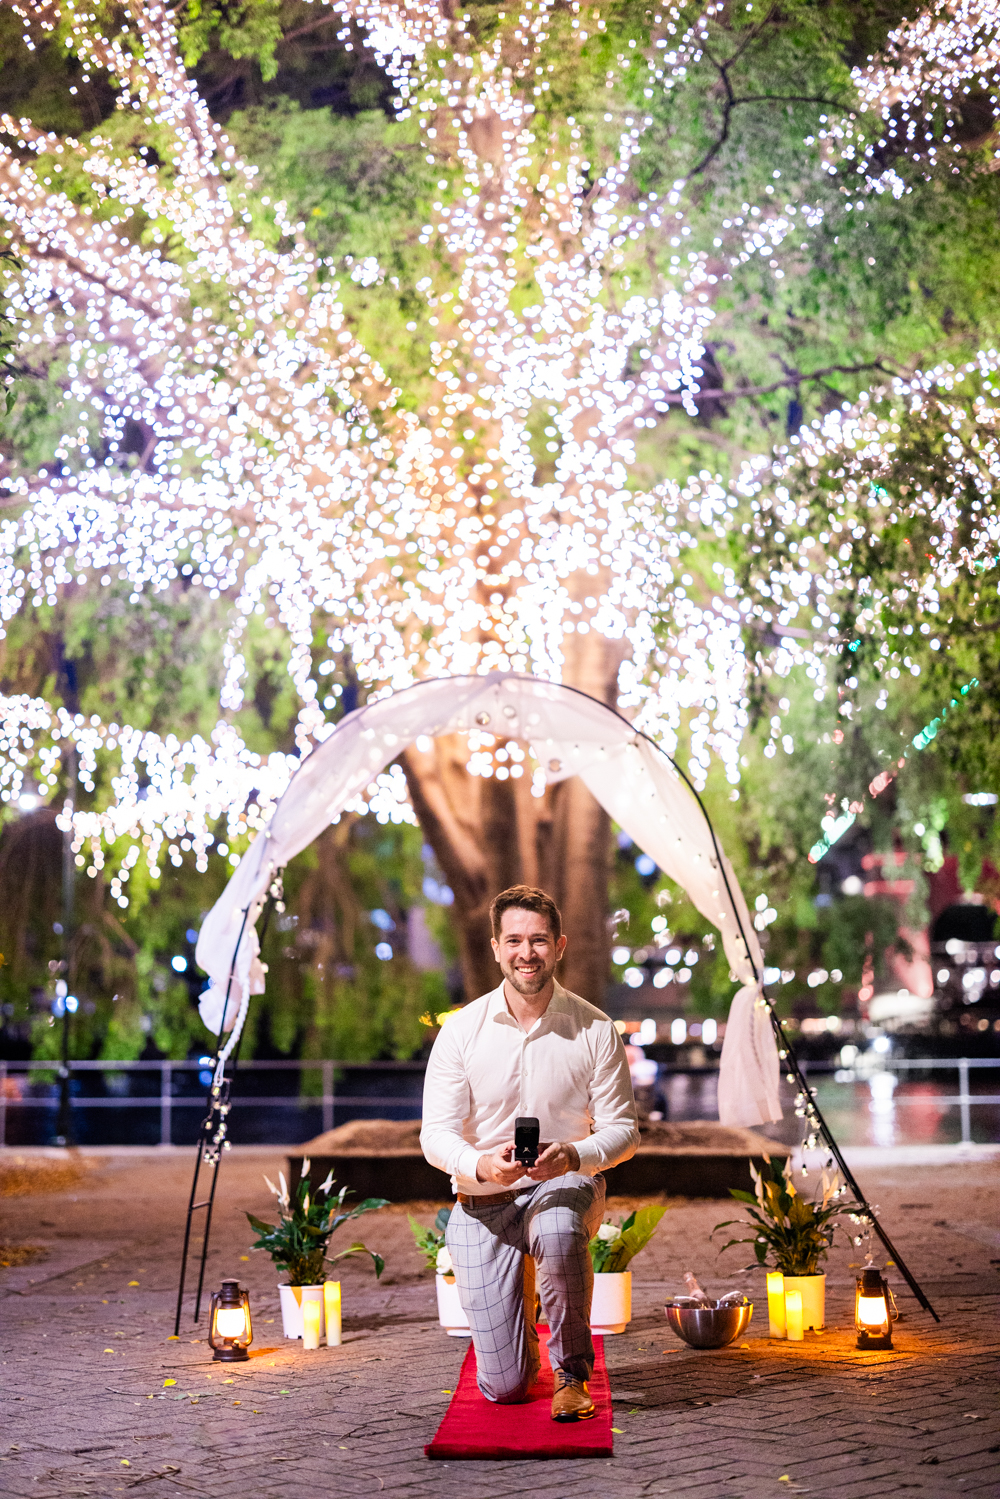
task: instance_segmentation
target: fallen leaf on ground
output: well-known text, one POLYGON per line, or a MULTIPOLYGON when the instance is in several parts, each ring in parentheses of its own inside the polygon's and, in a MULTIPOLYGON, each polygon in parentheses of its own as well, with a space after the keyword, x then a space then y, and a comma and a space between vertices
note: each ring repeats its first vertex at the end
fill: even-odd
POLYGON ((164 1388, 176 1385, 177 1381, 173 1378, 169 1378, 164 1380, 163 1385, 164 1388))

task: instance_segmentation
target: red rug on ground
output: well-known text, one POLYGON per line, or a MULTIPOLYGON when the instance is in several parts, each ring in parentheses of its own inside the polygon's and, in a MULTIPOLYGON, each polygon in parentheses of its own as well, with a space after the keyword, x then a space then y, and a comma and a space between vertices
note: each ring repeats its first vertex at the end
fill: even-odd
POLYGON ((470 1343, 457 1388, 434 1439, 424 1447, 427 1457, 437 1459, 530 1459, 610 1457, 613 1453, 611 1400, 602 1337, 594 1336, 595 1368, 589 1386, 597 1413, 587 1421, 564 1423, 551 1420, 550 1404, 553 1392, 553 1376, 548 1356, 548 1328, 538 1327, 542 1368, 526 1402, 515 1404, 499 1404, 486 1400, 477 1387, 475 1350, 470 1343))

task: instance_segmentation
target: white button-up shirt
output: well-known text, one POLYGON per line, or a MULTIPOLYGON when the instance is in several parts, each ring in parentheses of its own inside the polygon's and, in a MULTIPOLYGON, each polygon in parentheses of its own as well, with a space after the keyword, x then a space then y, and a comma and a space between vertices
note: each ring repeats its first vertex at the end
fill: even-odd
MULTIPOLYGON (((515 1118, 521 1115, 538 1117, 541 1142, 573 1142, 580 1156, 580 1171, 590 1176, 632 1156, 640 1142, 629 1067, 621 1037, 606 1014, 557 984, 545 1013, 525 1033, 508 1009, 502 985, 448 1017, 434 1044, 425 1074, 421 1147, 428 1162, 452 1175, 454 1190, 474 1195, 496 1193, 496 1183, 477 1181, 476 1168, 479 1156, 513 1139, 515 1118)), ((535 1185, 527 1175, 513 1185, 535 1185)))

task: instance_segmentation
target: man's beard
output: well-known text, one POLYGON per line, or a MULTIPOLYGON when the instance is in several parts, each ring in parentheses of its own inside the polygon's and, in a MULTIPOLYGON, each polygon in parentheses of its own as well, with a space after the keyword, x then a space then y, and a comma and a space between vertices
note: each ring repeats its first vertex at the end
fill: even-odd
POLYGON ((530 973, 516 970, 513 965, 507 966, 501 966, 505 978, 517 992, 525 997, 532 997, 541 992, 552 978, 554 971, 554 964, 551 969, 542 966, 530 973))

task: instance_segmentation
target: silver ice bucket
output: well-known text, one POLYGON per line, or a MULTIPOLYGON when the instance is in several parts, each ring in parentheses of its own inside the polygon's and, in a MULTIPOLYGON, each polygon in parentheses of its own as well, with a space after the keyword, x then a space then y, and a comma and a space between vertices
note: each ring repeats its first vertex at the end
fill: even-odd
POLYGON ((746 1301, 741 1305, 720 1305, 717 1301, 697 1306, 666 1303, 665 1311, 670 1328, 684 1341, 694 1348, 714 1348, 726 1346, 740 1336, 750 1322, 753 1311, 753 1302, 746 1301))

